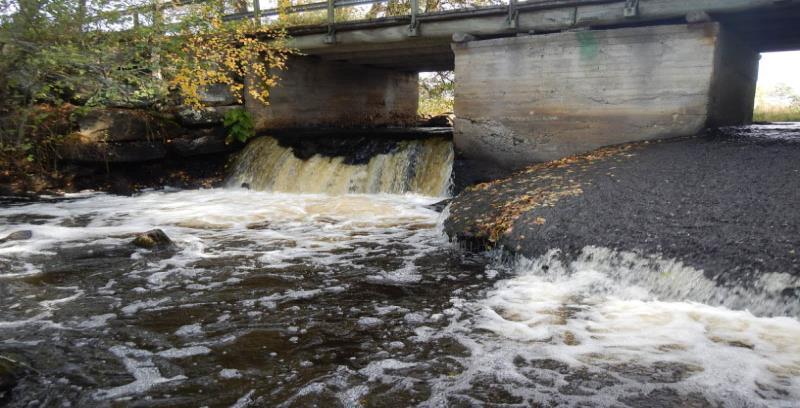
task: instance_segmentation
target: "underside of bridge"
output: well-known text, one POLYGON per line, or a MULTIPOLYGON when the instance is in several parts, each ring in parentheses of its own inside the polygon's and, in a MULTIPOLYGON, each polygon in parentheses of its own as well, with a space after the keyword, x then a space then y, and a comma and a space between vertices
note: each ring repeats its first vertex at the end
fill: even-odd
POLYGON ((573 6, 522 9, 510 25, 506 8, 463 16, 434 16, 422 21, 415 36, 409 36, 408 22, 400 18, 341 27, 333 37, 321 27, 300 28, 293 33, 295 43, 306 55, 292 60, 280 86, 273 90, 271 107, 248 101, 248 108, 257 115, 258 128, 403 126, 414 122, 418 99, 417 72, 456 70, 455 145, 466 157, 490 161, 513 169, 537 161, 553 159, 615 143, 694 134, 709 126, 740 124, 751 121, 759 52, 800 49, 800 3, 793 1, 737 0, 701 0, 691 1, 641 0, 638 18, 623 18, 620 6, 626 2, 550 1, 573 6), (454 34, 465 41, 453 43, 454 34))

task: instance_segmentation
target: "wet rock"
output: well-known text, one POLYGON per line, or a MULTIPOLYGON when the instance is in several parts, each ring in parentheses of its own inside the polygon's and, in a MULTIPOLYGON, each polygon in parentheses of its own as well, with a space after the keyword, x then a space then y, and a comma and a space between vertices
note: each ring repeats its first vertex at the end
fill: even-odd
POLYGON ((10 401, 13 390, 19 380, 24 375, 25 369, 19 363, 9 358, 0 355, 0 404, 4 404, 10 401))
POLYGON ((455 114, 443 114, 441 115, 434 116, 424 121, 422 124, 423 127, 453 127, 453 122, 455 118, 455 114))
POLYGON ((109 184, 108 188, 108 192, 115 195, 128 196, 132 196, 136 192, 136 188, 134 186, 132 182, 125 177, 120 176, 112 179, 109 184))
POLYGON ((268 229, 272 226, 272 222, 270 221, 262 221, 260 222, 250 223, 246 225, 246 229, 259 230, 268 229))
POLYGON ((451 201, 451 199, 447 199, 443 200, 427 206, 426 207, 431 209, 437 212, 442 212, 447 206, 451 201))
POLYGON ((162 119, 141 110, 127 109, 97 109, 91 111, 79 120, 80 134, 84 139, 93 142, 114 142, 163 140, 165 136, 173 126, 162 119))
POLYGON ((136 141, 107 143, 94 140, 79 133, 66 136, 57 149, 61 159, 80 162, 109 163, 127 163, 142 162, 161 159, 166 156, 167 150, 163 142, 157 141, 136 141))
POLYGON ((458 194, 470 186, 505 177, 511 173, 507 170, 487 161, 477 160, 472 160, 460 158, 458 152, 453 164, 453 193, 458 194))
POLYGON ((28 230, 21 230, 17 231, 11 233, 5 237, 0 240, 0 244, 10 241, 19 241, 31 239, 33 235, 32 231, 28 230))
POLYGON ((178 156, 187 157, 210 154, 230 152, 235 149, 235 145, 226 143, 227 131, 224 127, 219 126, 209 129, 199 129, 191 132, 191 137, 173 139, 170 143, 170 147, 178 156))
POLYGON ((151 249, 168 248, 174 245, 171 239, 160 229, 155 229, 143 233, 137 234, 132 243, 134 245, 141 248, 151 249))
POLYGON ((240 104, 242 99, 241 92, 237 95, 232 92, 227 84, 214 84, 206 86, 198 92, 199 96, 200 102, 207 106, 214 106, 233 105, 240 104))
POLYGON ((644 254, 657 254, 665 259, 675 259, 712 277, 732 282, 757 276, 763 272, 777 271, 800 276, 800 259, 796 251, 800 217, 797 206, 800 201, 800 179, 796 176, 800 163, 800 133, 791 126, 752 127, 725 129, 707 135, 615 146, 532 166, 506 178, 479 185, 460 193, 452 202, 445 229, 450 236, 479 248, 481 242, 532 258, 538 257, 551 249, 559 249, 564 260, 573 259, 590 246, 644 254))
POLYGON ((176 115, 177 119, 182 125, 189 126, 198 126, 219 125, 223 124, 223 120, 226 113, 232 110, 243 109, 243 106, 239 105, 234 105, 230 106, 225 106, 207 107, 200 109, 194 109, 187 107, 180 108, 176 115))

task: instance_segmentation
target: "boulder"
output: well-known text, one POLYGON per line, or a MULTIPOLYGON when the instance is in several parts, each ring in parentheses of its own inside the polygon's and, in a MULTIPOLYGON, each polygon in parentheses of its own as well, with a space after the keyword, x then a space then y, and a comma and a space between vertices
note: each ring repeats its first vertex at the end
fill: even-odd
MULTIPOLYGON (((728 282, 747 288, 764 285, 750 281, 773 271, 800 277, 800 255, 797 249, 800 214, 796 207, 800 199, 800 133, 788 126, 783 129, 745 128, 720 129, 701 136, 620 145, 529 167, 506 178, 475 186, 462 192, 452 200, 449 216, 444 224, 446 234, 474 248, 489 246, 504 249, 531 259, 537 258, 552 250, 559 250, 564 260, 570 261, 586 255, 585 248, 601 248, 656 257, 696 269, 723 285, 728 282)), ((794 316, 795 298, 785 304, 789 309, 770 312, 794 316)), ((788 281, 786 295, 793 296, 796 283, 788 281)), ((782 284, 774 283, 770 288, 781 288, 782 284)))
POLYGON ((232 92, 227 84, 215 84, 213 85, 208 85, 199 91, 199 98, 202 103, 207 106, 219 106, 240 104, 242 99, 241 92, 238 96, 232 92))
POLYGON ((188 157, 209 154, 230 152, 234 148, 231 144, 226 144, 227 130, 223 127, 218 126, 210 129, 200 129, 190 132, 190 137, 179 138, 171 140, 169 145, 171 150, 177 155, 183 157, 188 157))
POLYGON ((193 109, 186 106, 179 108, 176 114, 178 121, 185 126, 199 126, 222 125, 224 117, 227 112, 237 109, 244 109, 243 105, 230 105, 228 106, 223 106, 207 107, 200 109, 193 109))
POLYGON ((33 234, 31 230, 21 230, 13 232, 0 240, 0 244, 10 241, 18 241, 27 240, 31 238, 33 234))
POLYGON ((79 120, 80 134, 86 140, 97 142, 155 141, 164 139, 173 126, 159 118, 140 110, 124 109, 97 109, 91 111, 79 120))
POLYGON ((164 143, 160 141, 136 141, 107 143, 94 140, 79 133, 75 133, 66 137, 60 144, 58 148, 58 153, 61 159, 82 162, 131 163, 162 159, 166 156, 167 150, 164 143))
POLYGON ((141 248, 150 249, 163 249, 172 247, 174 245, 171 239, 160 229, 154 229, 143 233, 137 234, 132 243, 134 245, 141 248))

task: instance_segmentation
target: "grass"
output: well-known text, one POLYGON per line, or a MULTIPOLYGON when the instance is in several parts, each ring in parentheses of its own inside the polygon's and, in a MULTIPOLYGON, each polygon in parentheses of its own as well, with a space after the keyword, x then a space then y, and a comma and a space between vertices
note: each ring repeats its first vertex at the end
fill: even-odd
POLYGON ((418 115, 422 117, 430 117, 453 112, 453 99, 451 98, 431 96, 422 94, 421 92, 419 102, 418 115))
POLYGON ((754 111, 753 120, 757 122, 800 122, 800 107, 758 107, 758 105, 754 111))

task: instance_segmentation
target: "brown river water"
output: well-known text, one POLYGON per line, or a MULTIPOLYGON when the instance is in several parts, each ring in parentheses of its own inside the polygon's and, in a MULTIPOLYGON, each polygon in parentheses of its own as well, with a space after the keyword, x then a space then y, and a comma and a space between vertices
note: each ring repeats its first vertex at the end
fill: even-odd
POLYGON ((449 145, 411 142, 360 167, 321 157, 302 162, 267 140, 248 150, 234 169, 229 187, 209 190, 148 192, 132 197, 88 193, 31 202, 4 203, 0 210, 0 237, 17 230, 32 230, 31 240, 0 243, 0 359, 16 366, 17 384, 0 402, 12 407, 440 407, 525 407, 529 406, 620 407, 794 407, 800 405, 800 303, 780 303, 763 294, 800 286, 798 279, 783 273, 766 274, 757 288, 720 288, 697 271, 675 262, 588 246, 578 258, 565 265, 553 253, 536 260, 502 258, 499 254, 469 254, 448 241, 441 231, 442 215, 429 207, 445 195, 453 153, 449 145), (175 243, 174 249, 151 251, 130 246, 131 234, 161 227, 175 243), (326 180, 297 176, 307 170, 312 174, 334 174, 326 180), (736 296, 740 311, 721 306, 736 296), (253 158, 272 154, 270 161, 260 164, 253 158), (237 187, 248 182, 255 190, 237 187))

